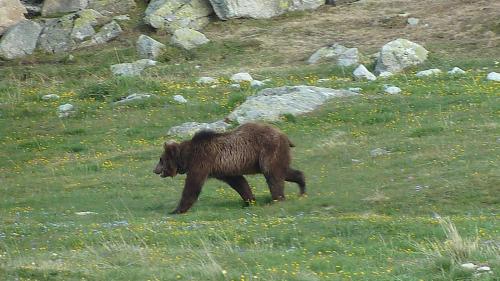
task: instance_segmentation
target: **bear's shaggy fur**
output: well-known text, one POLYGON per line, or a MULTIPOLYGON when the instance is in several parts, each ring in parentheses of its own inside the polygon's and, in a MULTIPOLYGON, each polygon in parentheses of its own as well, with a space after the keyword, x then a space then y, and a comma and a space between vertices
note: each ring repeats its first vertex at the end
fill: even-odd
POLYGON ((305 194, 305 179, 303 173, 290 167, 290 147, 294 146, 285 134, 268 125, 252 123, 247 123, 230 132, 222 133, 216 133, 212 131, 200 131, 190 140, 179 143, 173 142, 164 143, 164 151, 154 172, 162 177, 173 177, 177 174, 187 174, 181 200, 178 206, 173 213, 184 213, 194 204, 198 197, 205 181, 209 178, 216 178, 230 185, 242 198, 246 202, 254 202, 255 198, 246 180, 242 175, 262 173, 266 179, 273 200, 284 200, 284 180, 299 184, 301 194, 305 194))

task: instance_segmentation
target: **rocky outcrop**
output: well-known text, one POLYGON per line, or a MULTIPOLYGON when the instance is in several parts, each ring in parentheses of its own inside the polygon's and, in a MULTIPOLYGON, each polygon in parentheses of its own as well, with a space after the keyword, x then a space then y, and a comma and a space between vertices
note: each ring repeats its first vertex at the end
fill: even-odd
POLYGON ((332 62, 336 65, 341 66, 355 66, 359 64, 359 53, 357 48, 348 48, 339 44, 333 44, 333 45, 321 48, 314 53, 308 60, 308 64, 313 64, 323 62, 332 62))
POLYGON ((287 114, 298 115, 307 113, 314 110, 332 98, 353 96, 358 94, 350 91, 316 87, 310 86, 285 86, 277 88, 270 88, 262 90, 254 96, 249 97, 245 102, 228 115, 228 119, 240 123, 250 122, 259 120, 266 121, 278 121, 282 115, 287 114))
POLYGON ((146 59, 155 59, 159 56, 166 46, 150 37, 145 35, 140 35, 136 44, 137 51, 139 58, 146 59))
POLYGON ((65 13, 75 12, 86 8, 88 4, 88 0, 45 0, 42 7, 42 16, 49 16, 58 14, 65 13))
POLYGON ((310 10, 315 9, 326 3, 325 0, 210 0, 211 3, 215 12, 220 19, 225 20, 233 18, 269 18, 283 14, 291 11, 310 10))
POLYGON ((56 53, 68 51, 78 48, 92 46, 105 43, 115 38, 121 34, 122 29, 116 21, 112 21, 103 26, 96 32, 97 27, 110 20, 94 10, 87 9, 78 12, 66 15, 58 19, 46 19, 44 25, 45 26, 39 40, 39 48, 49 53, 56 53))
POLYGON ((196 30, 201 30, 209 21, 209 16, 214 12, 208 0, 152 0, 149 4, 145 12, 144 22, 157 29, 166 30, 172 33, 181 28, 188 28, 196 30))
POLYGON ((33 53, 36 47, 36 44, 42 28, 39 24, 29 20, 24 20, 9 28, 7 32, 1 37, 0 42, 0 58, 9 60, 25 56, 33 53))
POLYGON ((387 72, 396 73, 401 71, 408 67, 420 64, 426 60, 428 52, 425 48, 418 44, 405 39, 397 39, 383 46, 377 61, 375 72, 380 73, 387 72))
POLYGON ((175 31, 171 39, 171 44, 181 47, 185 49, 189 50, 204 44, 208 43, 209 41, 204 34, 195 30, 187 28, 182 28, 175 31))
POLYGON ((9 1, 2 0, 0 3, 0 35, 4 33, 9 27, 16 24, 25 18, 24 14, 28 12, 19 0, 7 0, 9 1))

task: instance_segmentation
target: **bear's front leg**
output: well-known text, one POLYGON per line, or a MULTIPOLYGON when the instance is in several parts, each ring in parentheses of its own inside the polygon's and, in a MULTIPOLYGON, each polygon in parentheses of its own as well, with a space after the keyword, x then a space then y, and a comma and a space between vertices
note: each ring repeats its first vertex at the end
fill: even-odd
POLYGON ((196 201, 201 191, 203 185, 207 177, 207 174, 193 173, 188 173, 187 177, 185 181, 185 185, 183 190, 181 199, 178 206, 171 214, 178 214, 187 212, 196 201))

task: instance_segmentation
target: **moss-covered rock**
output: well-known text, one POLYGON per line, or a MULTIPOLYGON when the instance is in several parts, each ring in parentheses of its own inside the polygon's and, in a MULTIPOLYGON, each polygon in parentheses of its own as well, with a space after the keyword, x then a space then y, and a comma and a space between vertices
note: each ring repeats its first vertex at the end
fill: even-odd
POLYGON ((176 30, 182 28, 189 28, 197 30, 201 30, 209 21, 209 16, 214 12, 208 0, 192 0, 188 1, 174 0, 152 0, 145 11, 144 21, 148 24, 155 28, 168 31, 172 33, 176 30))

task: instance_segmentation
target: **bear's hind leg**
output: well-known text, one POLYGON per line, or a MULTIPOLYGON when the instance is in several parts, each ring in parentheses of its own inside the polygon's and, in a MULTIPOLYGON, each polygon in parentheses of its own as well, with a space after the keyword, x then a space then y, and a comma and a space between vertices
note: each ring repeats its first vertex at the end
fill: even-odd
POLYGON ((244 177, 242 176, 226 176, 224 177, 218 177, 219 180, 223 181, 229 185, 236 191, 238 192, 238 193, 244 201, 248 204, 255 201, 255 198, 248 183, 244 177))
POLYGON ((306 186, 304 174, 300 170, 296 170, 292 168, 289 168, 287 171, 286 175, 285 180, 289 182, 294 182, 298 184, 300 189, 300 193, 301 195, 305 194, 306 190, 306 186))
POLYGON ((268 185, 271 194, 272 200, 277 201, 281 201, 285 200, 284 189, 284 180, 283 178, 272 175, 265 174, 266 181, 268 185))

